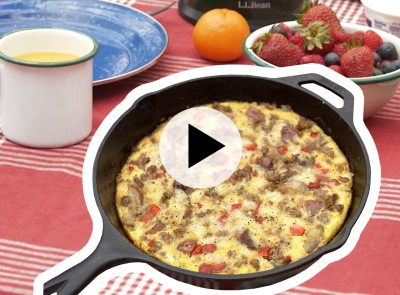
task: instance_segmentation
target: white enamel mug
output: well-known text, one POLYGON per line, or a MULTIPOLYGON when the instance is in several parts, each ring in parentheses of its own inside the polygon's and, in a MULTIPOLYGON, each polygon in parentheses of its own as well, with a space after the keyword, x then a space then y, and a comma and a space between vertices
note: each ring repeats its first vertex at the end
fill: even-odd
POLYGON ((61 28, 32 28, 11 32, 0 37, 0 130, 7 139, 21 145, 40 148, 54 148, 68 146, 84 140, 90 133, 92 128, 93 58, 98 51, 98 43, 91 37, 80 32, 61 28), (59 52, 72 54, 78 57, 65 61, 32 62, 14 58, 23 54, 35 52, 59 52))

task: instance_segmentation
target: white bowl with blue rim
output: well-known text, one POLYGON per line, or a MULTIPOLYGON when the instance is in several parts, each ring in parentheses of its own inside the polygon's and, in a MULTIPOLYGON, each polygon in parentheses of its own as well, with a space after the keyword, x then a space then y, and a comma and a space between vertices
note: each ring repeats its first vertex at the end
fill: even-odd
MULTIPOLYGON (((386 74, 376 76, 357 78, 349 78, 361 88, 364 94, 364 120, 372 116, 388 102, 395 94, 400 84, 400 69, 386 74)), ((248 59, 258 66, 271 67, 278 67, 260 58, 251 48, 258 38, 262 36, 270 30, 273 25, 268 25, 253 32, 246 38, 243 44, 243 50, 248 59)), ((397 37, 389 33, 370 27, 356 24, 342 23, 342 26, 346 32, 353 33, 351 32, 361 31, 374 30, 382 37, 383 41, 387 41, 394 44, 400 56, 400 38, 397 37)), ((296 21, 289 21, 284 23, 291 28, 300 26, 296 21)))

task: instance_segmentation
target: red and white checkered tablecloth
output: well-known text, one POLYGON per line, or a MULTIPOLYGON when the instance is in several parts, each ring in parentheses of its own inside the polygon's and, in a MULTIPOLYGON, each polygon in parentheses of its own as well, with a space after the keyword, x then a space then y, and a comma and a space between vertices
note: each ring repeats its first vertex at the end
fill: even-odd
MULTIPOLYGON (((91 137, 79 144, 70 147, 58 149, 31 149, 8 142, 0 133, 0 294, 32 294, 33 280, 37 275, 80 250, 88 242, 92 228, 92 223, 85 205, 82 188, 82 169, 84 157, 91 137)), ((333 295, 377 295, 400 294, 400 255, 398 249, 400 235, 400 88, 390 102, 375 115, 367 120, 366 124, 376 144, 380 156, 382 171, 381 189, 377 206, 356 247, 347 257, 330 265, 307 282, 282 294, 289 295, 314 295, 318 294, 333 295)), ((118 82, 96 87, 94 91, 94 114, 92 135, 106 116, 131 90, 137 86, 183 70, 215 64, 201 58, 196 52, 191 41, 191 34, 193 26, 178 16, 177 3, 170 9, 154 17, 165 27, 169 37, 169 43, 166 53, 158 63, 150 69, 140 74, 118 82)), ((169 294, 173 295, 181 293, 156 281, 145 270, 125 273, 108 281, 102 282, 100 293, 104 295, 131 294, 169 294)), ((327 0, 323 1, 335 10, 342 21, 361 24, 365 23, 364 10, 359 1, 341 0, 327 0)), ((146 11, 168 4, 171 0, 146 0, 130 1, 112 0, 146 11)), ((251 64, 245 57, 234 63, 243 64, 251 64)))

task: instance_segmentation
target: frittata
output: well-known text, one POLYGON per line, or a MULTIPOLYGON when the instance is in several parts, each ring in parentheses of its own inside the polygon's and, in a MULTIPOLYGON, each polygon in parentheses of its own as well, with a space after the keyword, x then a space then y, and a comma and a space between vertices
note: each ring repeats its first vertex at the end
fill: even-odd
POLYGON ((206 273, 231 274, 243 274, 269 270, 301 259, 325 245, 334 237, 344 223, 352 199, 352 176, 347 159, 332 138, 326 134, 316 123, 296 113, 288 106, 278 106, 271 104, 230 101, 205 105, 225 113, 236 125, 242 137, 243 148, 242 157, 237 169, 229 179, 215 187, 207 189, 196 189, 184 186, 173 179, 163 168, 159 154, 159 140, 166 122, 132 148, 132 152, 117 179, 116 196, 116 207, 123 227, 136 247, 163 262, 184 269, 206 273))

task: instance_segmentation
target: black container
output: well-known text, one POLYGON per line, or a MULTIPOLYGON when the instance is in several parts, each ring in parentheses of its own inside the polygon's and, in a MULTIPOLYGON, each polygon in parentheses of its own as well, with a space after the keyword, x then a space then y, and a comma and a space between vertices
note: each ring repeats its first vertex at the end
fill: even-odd
POLYGON ((269 0, 265 1, 255 0, 240 0, 236 1, 230 0, 179 0, 178 5, 179 13, 183 18, 192 23, 195 24, 202 14, 214 8, 227 8, 238 12, 247 20, 252 31, 264 26, 275 23, 293 20, 295 19, 294 14, 299 13, 303 0, 269 0))
POLYGON ((353 115, 354 97, 348 90, 317 74, 308 74, 281 78, 269 78, 232 75, 198 78, 169 86, 159 91, 149 93, 137 99, 133 105, 115 122, 104 137, 98 150, 93 168, 93 185, 94 197, 103 222, 103 233, 98 247, 87 259, 45 284, 45 295, 55 292, 62 295, 78 293, 98 275, 111 267, 130 262, 145 262, 165 274, 177 280, 205 288, 222 289, 245 289, 271 285, 295 275, 309 267, 323 255, 341 247, 349 237, 352 228, 362 211, 370 190, 371 167, 365 146, 353 123, 353 115), (353 200, 348 216, 343 227, 330 243, 317 251, 300 260, 272 270, 242 275, 229 275, 207 274, 189 271, 168 265, 149 256, 134 246, 128 239, 117 216, 114 198, 117 176, 130 153, 131 148, 144 136, 150 133, 165 119, 189 107, 216 101, 232 100, 268 102, 279 104, 290 105, 295 112, 313 120, 328 134, 332 136, 347 157, 354 175, 353 200), (300 86, 305 83, 315 83, 335 93, 344 100, 344 107, 339 110, 317 95, 300 86))

